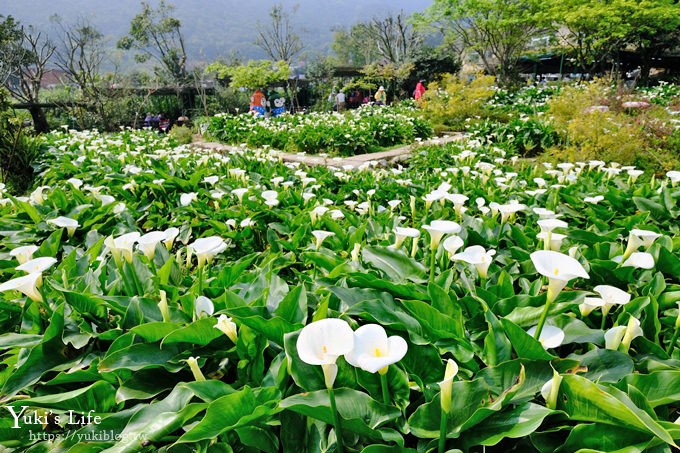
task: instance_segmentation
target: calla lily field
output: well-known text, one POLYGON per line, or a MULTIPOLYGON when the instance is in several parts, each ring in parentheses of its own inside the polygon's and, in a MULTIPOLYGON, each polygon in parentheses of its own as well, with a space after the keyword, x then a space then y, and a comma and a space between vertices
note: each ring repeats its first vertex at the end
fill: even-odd
MULTIPOLYGON (((9 450, 44 452, 218 451, 223 452, 429 452, 534 451, 671 452, 680 444, 680 185, 677 171, 658 173, 597 161, 549 163, 520 158, 473 136, 455 143, 415 146, 407 163, 392 166, 366 165, 358 169, 285 162, 259 139, 287 125, 286 141, 274 146, 307 150, 296 131, 325 122, 325 127, 361 136, 364 122, 375 129, 401 121, 406 140, 432 135, 430 129, 399 114, 366 110, 346 119, 293 118, 256 125, 258 134, 246 137, 248 117, 216 117, 211 124, 238 145, 220 152, 176 144, 171 137, 146 130, 122 130, 116 134, 59 130, 41 137, 45 148, 35 191, 25 198, 2 193, 0 207, 0 445, 9 450)), ((317 132, 316 139, 333 140, 338 153, 371 147, 377 138, 358 145, 341 143, 345 135, 317 132)))

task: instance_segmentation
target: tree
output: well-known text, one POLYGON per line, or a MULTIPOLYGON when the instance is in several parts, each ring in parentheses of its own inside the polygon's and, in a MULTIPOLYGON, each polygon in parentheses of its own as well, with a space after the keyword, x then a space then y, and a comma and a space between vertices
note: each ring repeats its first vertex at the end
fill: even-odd
POLYGON ((551 23, 562 45, 572 53, 580 70, 587 73, 599 72, 605 69, 604 65, 610 61, 615 63, 617 52, 627 49, 637 52, 641 60, 641 77, 645 83, 650 71, 653 58, 678 45, 680 41, 680 16, 677 2, 673 0, 611 0, 604 2, 597 0, 550 0, 546 14, 547 20, 551 23))
POLYGON ((377 45, 371 38, 369 32, 369 27, 367 23, 357 23, 351 27, 348 31, 342 28, 335 29, 331 46, 335 54, 339 64, 360 67, 375 61, 379 58, 379 51, 377 45))
POLYGON ((11 15, 2 20, 4 16, 0 15, 0 48, 0 86, 4 86, 11 75, 15 73, 21 58, 24 52, 16 52, 16 43, 21 40, 22 32, 18 24, 11 15))
POLYGON ((55 47, 49 39, 41 33, 37 33, 31 28, 20 27, 11 16, 5 19, 0 27, 4 36, 3 53, 5 59, 2 64, 8 74, 4 79, 4 85, 16 99, 26 104, 33 121, 36 132, 49 132, 49 127, 45 114, 39 103, 39 94, 43 77, 46 72, 48 63, 55 51, 55 47))
MULTIPOLYGON (((262 48, 273 61, 284 61, 290 65, 293 59, 302 51, 303 45, 298 34, 295 33, 293 25, 291 21, 291 14, 285 11, 282 4, 277 4, 272 7, 269 14, 271 21, 267 26, 260 23, 257 24, 257 30, 258 36, 255 43, 258 47, 262 48)), ((293 8, 293 13, 297 10, 297 6, 293 8)))
POLYGON ((250 60, 247 64, 230 66, 217 62, 211 64, 204 70, 207 72, 215 72, 220 79, 229 79, 231 88, 246 88, 250 89, 263 88, 288 80, 290 69, 289 65, 284 61, 280 61, 273 63, 268 60, 264 60, 258 61, 250 60))
MULTIPOLYGON (((106 56, 105 43, 102 34, 86 20, 80 20, 70 25, 65 25, 58 16, 52 18, 60 26, 62 38, 60 45, 57 49, 55 63, 66 75, 70 83, 79 88, 79 101, 84 104, 86 109, 95 114, 100 123, 106 123, 104 106, 107 95, 100 72, 102 64, 106 56)), ((81 127, 86 127, 81 117, 81 127)))
POLYGON ((375 43, 378 53, 386 62, 399 66, 411 61, 416 51, 422 44, 422 36, 407 22, 407 18, 402 11, 395 16, 391 14, 382 19, 375 18, 367 24, 366 29, 367 36, 375 43))
POLYGON ((593 73, 598 71, 608 59, 619 49, 623 48, 630 30, 625 18, 625 12, 619 8, 620 5, 613 1, 603 2, 599 0, 550 0, 549 7, 545 13, 559 40, 560 44, 566 48, 575 60, 576 65, 581 73, 593 73))
POLYGON ((680 7, 676 0, 645 0, 639 1, 625 0, 626 18, 630 25, 627 41, 639 54, 641 58, 641 73, 640 77, 643 84, 647 84, 653 59, 660 56, 665 52, 680 46, 680 7))
POLYGON ((402 12, 396 15, 391 14, 383 18, 375 18, 369 21, 355 24, 348 31, 342 28, 334 30, 334 38, 332 47, 340 64, 351 65, 360 67, 380 61, 386 64, 401 65, 410 61, 423 41, 422 35, 409 24, 407 16, 402 12))
POLYGON ((544 3, 536 0, 434 0, 433 4, 417 19, 420 24, 429 24, 429 28, 442 30, 445 34, 445 41, 450 48, 477 53, 485 69, 489 74, 495 75, 500 84, 510 83, 516 75, 519 58, 526 48, 532 37, 544 30, 541 13, 544 3))
POLYGON ((174 84, 180 97, 181 108, 183 113, 192 106, 193 97, 187 89, 191 87, 191 82, 187 68, 187 56, 183 36, 181 32, 181 22, 171 15, 174 9, 173 5, 161 0, 157 8, 153 9, 147 2, 142 1, 142 11, 133 18, 131 22, 129 33, 118 41, 117 46, 123 50, 136 49, 135 59, 139 62, 153 60, 157 63, 156 74, 164 82, 174 84))

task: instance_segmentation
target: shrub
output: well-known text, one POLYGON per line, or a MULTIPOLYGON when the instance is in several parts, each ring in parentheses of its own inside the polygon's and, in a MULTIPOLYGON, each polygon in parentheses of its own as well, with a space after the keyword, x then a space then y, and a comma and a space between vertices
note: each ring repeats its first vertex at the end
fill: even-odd
POLYGON ((182 125, 183 126, 176 126, 170 129, 169 135, 180 145, 192 143, 193 137, 193 131, 190 127, 182 125))
POLYGON ((254 147, 268 146, 292 152, 331 152, 343 155, 350 155, 375 151, 382 147, 411 143, 417 138, 427 138, 433 135, 432 126, 425 120, 418 117, 415 108, 406 106, 390 107, 379 107, 367 106, 341 114, 335 113, 330 114, 316 113, 285 115, 274 118, 256 118, 247 114, 237 115, 219 114, 211 118, 208 130, 208 135, 224 142, 235 144, 245 143, 254 147))
POLYGON ((424 97, 423 108, 426 119, 435 124, 442 124, 462 130, 466 119, 472 117, 478 117, 484 115, 485 104, 494 93, 494 78, 490 76, 479 76, 470 81, 465 81, 457 76, 448 75, 440 82, 434 82, 429 85, 424 97))
POLYGON ((468 131, 472 136, 483 144, 495 144, 515 154, 519 154, 525 157, 533 157, 554 146, 560 142, 559 136, 552 125, 543 121, 525 116, 519 116, 506 123, 501 123, 490 120, 486 120, 470 125, 468 131))
POLYGON ((662 106, 652 105, 647 108, 625 109, 622 103, 629 100, 640 100, 633 94, 615 88, 605 79, 585 85, 578 85, 564 88, 559 95, 552 99, 547 114, 566 145, 565 149, 550 149, 550 155, 556 159, 588 160, 593 159, 618 162, 625 165, 636 165, 658 171, 671 169, 677 165, 677 159, 669 145, 667 138, 673 131, 670 120, 670 115, 662 106))

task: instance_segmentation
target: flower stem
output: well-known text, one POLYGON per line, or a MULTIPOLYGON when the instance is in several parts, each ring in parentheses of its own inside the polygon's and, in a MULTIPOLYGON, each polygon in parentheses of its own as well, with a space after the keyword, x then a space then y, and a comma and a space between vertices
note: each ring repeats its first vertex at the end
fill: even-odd
POLYGON ((606 319, 606 315, 603 311, 602 315, 601 326, 601 330, 603 330, 605 329, 606 319))
POLYGON ((545 324, 550 307, 551 303, 550 297, 547 298, 545 306, 538 323, 536 330, 534 334, 534 337, 537 341, 540 337, 540 335, 545 324))
POLYGON ((436 261, 436 249, 432 250, 431 249, 430 266, 430 276, 429 280, 430 282, 434 282, 434 278, 436 261))
POLYGON ((337 446, 336 451, 339 453, 343 453, 344 448, 343 445, 340 418, 337 409, 335 397, 333 387, 328 388, 330 403, 330 409, 332 414, 333 422, 336 434, 336 444, 337 446))
POLYGON ((389 387, 387 379, 387 371, 386 369, 384 373, 379 373, 380 375, 382 392, 383 402, 386 405, 390 405, 389 387))
POLYGON ((447 436, 447 426, 448 414, 443 410, 441 410, 440 429, 438 447, 438 453, 444 453, 445 449, 446 442, 447 436))
POLYGON ((667 351, 666 351, 669 356, 671 356, 677 342, 678 338, 680 335, 680 328, 676 328, 669 344, 667 347, 667 351))

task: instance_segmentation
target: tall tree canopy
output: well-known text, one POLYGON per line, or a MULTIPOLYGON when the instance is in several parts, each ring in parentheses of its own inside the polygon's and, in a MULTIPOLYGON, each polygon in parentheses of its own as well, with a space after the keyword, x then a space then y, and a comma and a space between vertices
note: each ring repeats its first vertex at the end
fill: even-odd
MULTIPOLYGON (((284 10, 283 5, 278 4, 273 6, 269 13, 271 21, 267 24, 258 23, 257 28, 258 36, 255 43, 258 47, 262 48, 273 61, 284 61, 290 65, 293 59, 302 51, 303 45, 300 36, 295 32, 290 13, 284 10)), ((293 12, 294 13, 298 7, 294 7, 293 12)))
POLYGON ((545 2, 534 0, 434 0, 433 4, 418 18, 418 22, 440 30, 444 33, 446 42, 453 48, 477 54, 485 69, 490 74, 495 75, 501 84, 511 82, 516 72, 519 58, 525 50, 532 37, 544 29, 541 13, 545 2))
POLYGON ((2 81, 13 97, 26 104, 33 120, 35 131, 40 132, 48 132, 49 126, 43 110, 39 103, 39 95, 41 88, 41 82, 47 70, 47 66, 55 51, 56 47, 43 33, 22 26, 9 16, 0 23, 0 40, 2 44, 0 54, 0 68, 3 74, 2 81))
POLYGON ((148 2, 142 2, 142 11, 132 19, 128 34, 118 41, 118 47, 125 50, 133 49, 137 50, 135 57, 137 61, 143 62, 153 59, 160 65, 156 67, 157 74, 167 81, 176 83, 181 86, 188 83, 187 58, 183 36, 181 30, 181 22, 172 15, 173 5, 161 0, 159 4, 155 10, 148 2))

